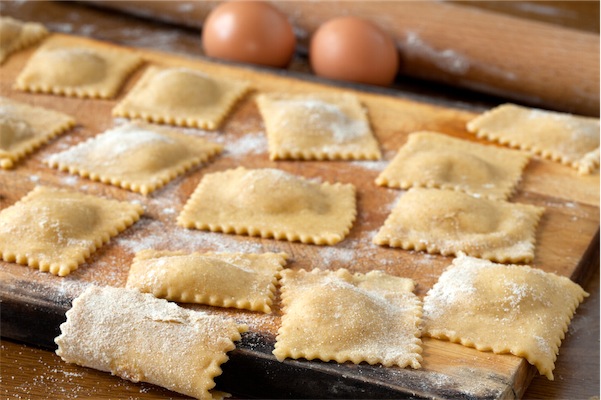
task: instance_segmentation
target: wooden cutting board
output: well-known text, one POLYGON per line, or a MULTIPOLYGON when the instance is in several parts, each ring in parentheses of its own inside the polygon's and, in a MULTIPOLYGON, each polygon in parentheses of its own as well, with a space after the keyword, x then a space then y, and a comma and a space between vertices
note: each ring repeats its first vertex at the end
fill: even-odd
MULTIPOLYGON (((473 110, 464 104, 432 104, 423 99, 399 96, 382 89, 352 86, 332 86, 314 79, 303 79, 278 71, 254 69, 136 49, 148 62, 135 73, 116 100, 79 99, 19 92, 12 89, 12 84, 32 53, 31 49, 12 56, 0 69, 0 94, 14 99, 58 110, 74 116, 79 123, 75 129, 53 141, 8 171, 0 170, 0 209, 10 206, 38 184, 67 188, 116 199, 140 202, 146 210, 141 220, 95 253, 78 270, 63 278, 11 263, 0 262, 0 299, 2 303, 2 336, 50 347, 72 299, 90 284, 124 286, 131 261, 136 251, 146 248, 197 251, 287 252, 290 256, 288 268, 346 269, 364 273, 375 269, 416 280, 418 296, 424 296, 452 258, 377 246, 370 241, 393 207, 402 191, 376 186, 374 180, 413 130, 432 130, 468 140, 478 141, 465 130, 465 123, 482 110, 473 110), (213 162, 195 169, 151 194, 145 196, 54 170, 43 164, 43 159, 114 126, 111 109, 133 85, 148 64, 193 67, 222 77, 248 80, 255 90, 237 106, 218 132, 184 129, 188 134, 201 136, 225 145, 225 152, 213 162), (304 177, 351 183, 357 187, 358 217, 348 237, 336 246, 319 246, 191 230, 178 227, 174 221, 203 175, 237 166, 279 168, 304 177), (376 162, 332 162, 269 161, 263 123, 252 97, 259 92, 281 91, 293 93, 342 90, 355 93, 368 109, 373 129, 382 146, 384 160, 376 162)), ((189 307, 235 318, 251 328, 223 366, 224 373, 217 380, 220 389, 240 394, 262 397, 315 397, 520 398, 535 372, 523 359, 510 355, 496 355, 437 340, 424 339, 423 368, 418 370, 300 360, 277 361, 271 353, 281 316, 278 301, 272 315, 200 306, 189 307)), ((538 229, 534 266, 580 281, 598 261, 599 235, 599 174, 581 177, 571 168, 535 158, 528 165, 512 201, 544 206, 546 210, 538 229)))

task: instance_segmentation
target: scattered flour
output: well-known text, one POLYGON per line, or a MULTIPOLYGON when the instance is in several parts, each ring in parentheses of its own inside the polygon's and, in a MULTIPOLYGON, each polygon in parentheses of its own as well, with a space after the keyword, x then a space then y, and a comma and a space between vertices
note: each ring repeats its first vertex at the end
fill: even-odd
POLYGON ((74 186, 80 181, 79 176, 75 175, 68 175, 62 178, 61 179, 61 184, 70 186, 74 186))
POLYGON ((247 133, 238 139, 227 144, 225 148, 226 155, 236 158, 252 154, 265 154, 267 151, 267 140, 264 133, 260 132, 256 133, 247 133))
POLYGON ((186 14, 194 10, 194 4, 191 2, 182 2, 180 1, 177 6, 177 11, 182 13, 186 14))
POLYGON ((432 62, 442 70, 452 73, 462 75, 468 72, 470 68, 470 61, 463 55, 453 50, 449 49, 440 50, 434 48, 420 37, 418 33, 414 32, 408 32, 404 42, 402 45, 404 51, 411 56, 411 54, 425 58, 432 62))
POLYGON ((379 172, 383 171, 390 161, 386 160, 370 161, 366 161, 360 160, 362 161, 354 161, 350 162, 351 165, 363 168, 374 171, 379 171, 379 172))
POLYGON ((262 245, 252 241, 253 238, 243 237, 233 235, 188 229, 179 227, 174 227, 158 220, 144 218, 137 223, 137 229, 133 235, 126 235, 118 236, 115 240, 118 244, 133 253, 146 249, 181 250, 192 252, 199 251, 232 252, 257 253, 265 251, 262 245))

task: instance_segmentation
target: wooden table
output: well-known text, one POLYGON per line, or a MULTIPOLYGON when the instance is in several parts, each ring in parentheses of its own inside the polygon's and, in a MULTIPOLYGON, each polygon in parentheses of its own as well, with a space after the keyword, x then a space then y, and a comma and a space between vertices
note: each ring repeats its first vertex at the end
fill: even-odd
MULTIPOLYGON (((157 398, 174 397, 172 393, 148 384, 134 384, 100 372, 66 364, 51 352, 2 338, 1 353, 1 371, 2 381, 0 393, 7 398, 69 398, 77 396, 99 398, 157 398)), ((201 54, 199 35, 196 30, 157 23, 74 4, 57 3, 19 2, 10 3, 2 2, 2 15, 10 15, 20 19, 44 22, 51 30, 90 36, 136 47, 145 47, 185 54, 201 54)), ((593 267, 594 274, 586 279, 585 289, 593 295, 579 308, 561 348, 555 372, 556 380, 552 383, 541 377, 535 377, 524 398, 588 398, 599 395, 599 270, 597 253, 597 265, 593 267)), ((460 89, 450 90, 431 83, 400 78, 393 87, 400 92, 416 93, 421 96, 446 100, 457 100, 485 106, 496 104, 497 98, 460 89)), ((305 58, 298 56, 289 69, 295 73, 308 73, 309 69, 305 58)), ((564 13, 569 16, 578 11, 572 11, 564 13)), ((598 31, 598 17, 596 26, 598 31)))

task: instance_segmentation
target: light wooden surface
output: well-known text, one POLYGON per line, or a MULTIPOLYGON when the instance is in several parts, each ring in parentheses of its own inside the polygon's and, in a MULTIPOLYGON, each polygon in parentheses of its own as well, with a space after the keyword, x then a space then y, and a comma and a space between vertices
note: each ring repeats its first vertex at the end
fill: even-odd
MULTIPOLYGON (((572 180, 573 171, 548 162, 534 162, 529 167, 516 199, 527 202, 544 203, 552 209, 551 217, 544 221, 541 240, 551 247, 550 254, 537 253, 537 262, 555 271, 569 276, 575 274, 578 279, 583 270, 578 269, 578 254, 586 248, 579 240, 579 233, 589 237, 598 227, 598 175, 593 179, 597 186, 594 190, 587 190, 590 184, 582 185, 572 180), (571 247, 565 255, 564 246, 571 247), (548 262, 557 257, 557 262, 548 262)), ((85 393, 98 398, 104 395, 112 397, 122 396, 161 398, 174 395, 148 385, 135 385, 104 374, 77 367, 58 369, 67 366, 50 353, 2 341, 2 387, 8 395, 34 398, 41 393, 24 391, 23 382, 33 382, 32 387, 39 387, 38 383, 56 382, 52 393, 59 393, 69 387, 76 393, 85 393), (44 361, 37 361, 22 375, 17 363, 26 365, 29 357, 43 357, 38 354, 44 354, 44 361), (48 363, 48 369, 44 371, 37 364, 48 363), (14 376, 18 378, 7 380, 4 376, 14 376), (107 391, 99 390, 106 385, 107 391), (12 365, 4 360, 13 360, 12 365), (71 387, 72 378, 77 378, 71 387)), ((463 130, 463 122, 473 113, 460 110, 447 111, 428 105, 421 105, 405 100, 366 94, 363 99, 369 104, 384 103, 387 107, 379 108, 374 118, 388 120, 379 132, 385 139, 388 160, 402 142, 406 133, 418 127, 427 126, 432 129, 442 125, 447 129, 446 133, 468 138, 463 130), (399 104, 403 104, 401 118, 395 111, 399 104), (392 132, 384 133, 393 126, 392 132)), ((99 119, 93 124, 89 119, 91 115, 105 116, 111 105, 109 101, 95 103, 92 114, 77 101, 68 99, 60 106, 81 117, 82 125, 75 133, 54 142, 18 168, 26 168, 26 172, 11 175, 30 188, 33 184, 30 168, 40 168, 34 175, 39 182, 70 186, 74 180, 54 172, 45 170, 40 161, 43 157, 112 125, 112 121, 99 119)), ((564 375, 557 370, 559 385, 537 378, 531 391, 536 399, 536 382, 540 382, 540 396, 550 398, 585 398, 598 393, 598 350, 596 358, 585 350, 583 356, 587 358, 591 366, 583 369, 581 373, 570 374, 570 368, 566 368, 564 375), (589 373, 589 379, 578 380, 584 373, 589 373), (561 393, 562 384, 567 384, 568 390, 561 393)), ((114 262, 119 259, 119 250, 112 245, 86 267, 87 272, 77 271, 83 280, 107 280, 116 285, 123 284, 126 271, 122 270, 117 273, 110 273, 110 268, 105 261, 114 262)), ((444 261, 439 257, 425 256, 436 266, 428 268, 414 261, 409 267, 412 276, 421 276, 419 290, 422 295, 436 278, 444 261)), ((250 118, 250 126, 240 126, 235 117, 225 126, 225 136, 232 138, 241 134, 242 130, 253 128, 259 122, 255 107, 250 103, 245 103, 237 110, 237 117, 250 118)), ((498 363, 497 356, 476 354, 475 359, 469 355, 463 364, 471 366, 492 364, 505 372, 511 370, 522 371, 511 356, 499 357, 510 361, 498 363)), ((372 165, 373 170, 358 167, 350 171, 335 171, 341 180, 348 179, 361 181, 358 186, 366 187, 382 165, 372 165)), ((326 170, 318 163, 307 163, 301 169, 290 163, 276 163, 277 166, 310 176, 320 176, 326 170)), ((575 323, 573 335, 580 331, 595 332, 595 325, 598 339, 598 307, 594 308, 580 328, 575 323)), ((263 82, 262 89, 288 88, 289 78, 279 77, 263 82)), ((206 170, 194 171, 187 179, 189 183, 178 181, 180 186, 189 193, 206 170)), ((366 232, 375 229, 387 212, 380 210, 373 221, 368 217, 360 221, 366 232)), ((89 184, 87 189, 112 196, 121 192, 117 189, 106 188, 98 184, 89 184)), ((161 193, 180 206, 185 199, 184 195, 171 196, 178 190, 172 186, 161 193)), ((38 274, 23 267, 8 266, 8 273, 25 274, 27 279, 38 274)), ((37 96, 34 101, 49 106, 56 106, 56 98, 49 96, 37 96)), ((151 218, 160 214, 161 203, 157 197, 150 200, 153 205, 151 218)), ((265 154, 255 154, 244 161, 264 165, 265 154)), ((432 353, 426 353, 430 363, 437 352, 444 353, 448 350, 426 344, 432 353)), ((360 201, 364 210, 371 210, 377 199, 368 197, 360 201)), ((209 166, 209 168, 220 169, 241 160, 220 160, 221 164, 209 166)), ((306 250, 297 250, 295 254, 299 267, 307 255, 306 250)), ((268 322, 258 325, 267 330, 272 330, 275 326, 268 322)), ((395 197, 394 191, 385 190, 389 203, 395 197)), ((357 270, 370 268, 366 263, 358 263, 357 270)), ((126 247, 130 252, 134 246, 129 237, 126 247)), ((4 200, 7 204, 17 198, 16 194, 4 200)), ((361 238, 361 231, 354 231, 354 239, 361 238)), ((2 85, 2 94, 10 91, 7 85, 2 85)), ((459 108, 471 108, 462 103, 456 103, 459 108)), ((15 96, 30 99, 29 95, 15 94, 15 96)), ((157 62, 165 62, 166 57, 158 57, 157 62)), ((254 239, 247 239, 253 243, 265 243, 254 239)), ((341 265, 335 258, 333 266, 341 265)), ((277 243, 276 247, 281 245, 286 247, 286 243, 277 243)), ((559 360, 564 357, 564 346, 559 360)), ((349 253, 343 247, 341 254, 349 253)), ((518 389, 518 395, 523 391, 523 387, 518 389)), ((598 349, 598 341, 592 346, 598 349)), ((84 184, 76 179, 78 186, 84 184)), ((399 252, 391 249, 390 254, 399 252)), ((408 260, 404 255, 400 260, 408 260)), ((451 345, 452 349, 461 346, 451 345)), ((345 164, 331 163, 336 166, 345 164)), ((598 269, 598 262, 594 268, 598 269)))

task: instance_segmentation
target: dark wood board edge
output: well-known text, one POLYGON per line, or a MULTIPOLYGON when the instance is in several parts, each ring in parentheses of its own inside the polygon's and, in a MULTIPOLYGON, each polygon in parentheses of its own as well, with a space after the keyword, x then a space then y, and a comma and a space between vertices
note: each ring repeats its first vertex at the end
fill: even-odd
MULTIPOLYGON (((65 299, 59 302, 52 301, 50 297, 40 296, 35 296, 28 291, 32 283, 23 280, 15 281, 1 280, 0 285, 0 332, 1 336, 48 349, 57 349, 53 339, 60 333, 60 324, 66 321, 65 313, 71 306, 72 299, 65 299)), ((44 289, 49 293, 55 289, 49 287, 44 289)))
MULTIPOLYGON (((474 399, 513 399, 519 397, 506 377, 488 374, 478 377, 490 381, 486 388, 475 396, 466 395, 462 390, 461 383, 444 375, 422 370, 391 368, 375 365, 299 360, 287 360, 280 362, 271 354, 275 340, 271 335, 254 332, 246 332, 234 350, 228 354, 230 358, 222 367, 224 373, 215 379, 219 389, 247 397, 270 398, 370 398, 437 399, 451 398, 474 399), (445 379, 444 386, 435 381, 445 379), (432 388, 436 388, 433 395, 432 388)), ((2 337, 51 350, 57 349, 53 339, 60 334, 60 326, 66 319, 65 313, 70 309, 72 300, 54 288, 16 279, 3 279, 0 283, 0 330, 2 337)))
MULTIPOLYGON (((340 364, 333 362, 298 360, 286 360, 280 363, 269 354, 253 352, 247 355, 243 345, 230 354, 231 358, 223 367, 224 374, 215 379, 218 385, 223 388, 234 387, 246 393, 251 393, 261 398, 312 398, 377 399, 381 398, 416 399, 515 399, 520 397, 506 377, 491 374, 481 377, 489 381, 478 394, 469 394, 462 390, 461 383, 450 379, 445 375, 420 370, 392 368, 362 364, 357 365, 348 363, 340 364), (259 371, 259 374, 248 375, 249 366, 254 371, 259 371), (440 385, 440 379, 447 379, 444 385, 440 385)), ((528 382, 534 374, 528 373, 528 382)))
POLYGON ((575 282, 583 286, 591 279, 595 268, 600 269, 600 242, 601 244, 600 230, 598 229, 594 237, 590 243, 581 260, 577 267, 570 278, 575 282))

